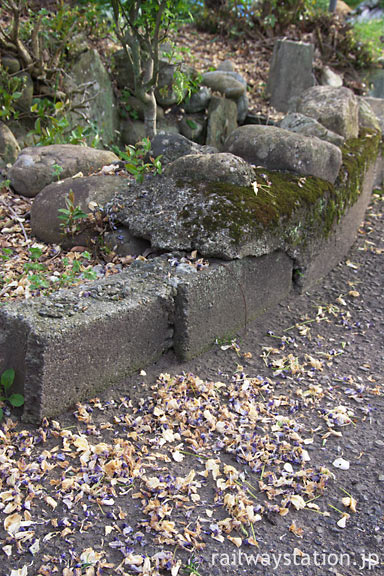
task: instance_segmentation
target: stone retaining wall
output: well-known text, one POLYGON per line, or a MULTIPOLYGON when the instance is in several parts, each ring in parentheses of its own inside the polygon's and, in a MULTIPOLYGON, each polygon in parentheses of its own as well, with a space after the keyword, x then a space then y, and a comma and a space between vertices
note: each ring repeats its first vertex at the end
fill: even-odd
MULTIPOLYGON (((16 367, 16 388, 25 395, 24 420, 37 424, 44 416, 51 417, 114 383, 122 382, 127 375, 152 363, 167 350, 173 347, 179 359, 189 359, 209 348, 217 338, 227 338, 245 329, 248 323, 264 314, 289 294, 295 288, 294 273, 295 259, 279 250, 260 257, 250 257, 227 262, 217 261, 200 271, 188 265, 173 266, 171 254, 166 254, 149 261, 136 261, 128 271, 103 280, 50 295, 12 304, 6 304, 0 308, 0 372, 10 367, 16 367)), ((307 262, 300 279, 301 286, 307 287, 327 273, 346 253, 353 242, 369 200, 375 174, 374 163, 364 173, 361 194, 321 243, 317 237, 309 240, 306 248, 307 262)))

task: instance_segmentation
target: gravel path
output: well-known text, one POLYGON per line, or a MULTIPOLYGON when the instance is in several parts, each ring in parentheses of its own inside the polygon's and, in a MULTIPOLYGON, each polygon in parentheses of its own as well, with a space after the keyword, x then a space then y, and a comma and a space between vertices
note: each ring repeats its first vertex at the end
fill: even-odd
POLYGON ((383 196, 375 195, 357 240, 344 262, 311 291, 290 299, 232 343, 219 343, 211 352, 189 363, 179 364, 170 353, 149 370, 131 378, 126 384, 80 405, 76 409, 34 431, 9 420, 3 423, 0 448, 0 575, 59 575, 68 576, 112 574, 192 574, 204 576, 252 574, 287 576, 380 574, 383 570, 384 503, 383 498, 384 477, 383 320, 382 307, 384 271, 383 196))

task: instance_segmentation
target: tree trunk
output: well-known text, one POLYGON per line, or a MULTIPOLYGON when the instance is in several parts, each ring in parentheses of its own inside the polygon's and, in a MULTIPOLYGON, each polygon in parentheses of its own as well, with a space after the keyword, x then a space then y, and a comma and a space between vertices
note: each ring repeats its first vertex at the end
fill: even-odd
POLYGON ((142 100, 145 104, 144 113, 144 120, 146 135, 150 140, 156 135, 157 131, 156 121, 157 109, 157 104, 153 88, 151 91, 146 93, 145 96, 142 100))

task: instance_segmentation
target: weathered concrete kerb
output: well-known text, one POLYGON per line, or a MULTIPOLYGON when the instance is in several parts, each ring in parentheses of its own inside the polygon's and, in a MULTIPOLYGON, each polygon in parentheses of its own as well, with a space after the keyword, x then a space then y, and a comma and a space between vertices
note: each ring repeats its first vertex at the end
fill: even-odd
MULTIPOLYGON (((281 176, 284 185, 279 192, 269 185, 265 192, 286 210, 275 224, 273 211, 264 229, 250 227, 245 236, 241 227, 229 239, 232 243, 225 260, 211 257, 209 265, 200 270, 183 260, 183 250, 169 252, 148 261, 135 261, 127 271, 106 279, 43 297, 0 306, 0 372, 12 366, 16 372, 16 386, 25 396, 24 420, 37 423, 45 416, 51 417, 112 384, 124 381, 127 375, 152 363, 171 347, 179 358, 188 359, 206 350, 219 338, 226 338, 244 330, 249 322, 264 314, 284 298, 298 285, 305 288, 326 274, 346 253, 353 241, 369 200, 375 174, 375 164, 379 143, 378 136, 367 134, 365 138, 351 142, 344 150, 343 164, 335 185, 324 181, 321 188, 311 198, 310 185, 319 181, 291 176, 299 192, 302 184, 305 201, 286 204, 288 175, 281 176), (260 234, 256 243, 252 240, 254 234, 260 234), (243 241, 247 251, 241 249, 243 241)), ((211 237, 203 236, 201 245, 213 250, 225 236, 220 229, 214 228, 211 237)), ((193 229, 197 239, 205 231, 197 225, 193 229)), ((144 230, 144 220, 139 226, 144 230)), ((251 223, 249 211, 247 223, 251 223)))

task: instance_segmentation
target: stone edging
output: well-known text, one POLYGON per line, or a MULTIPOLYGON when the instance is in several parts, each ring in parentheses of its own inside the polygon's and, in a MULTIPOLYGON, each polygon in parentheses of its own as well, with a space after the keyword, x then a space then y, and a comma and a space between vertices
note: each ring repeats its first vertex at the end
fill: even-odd
MULTIPOLYGON (((16 366, 16 388, 25 395, 24 420, 36 424, 44 417, 51 417, 83 399, 114 383, 122 382, 127 375, 152 363, 166 351, 173 347, 178 358, 188 359, 208 349, 217 339, 231 336, 281 301, 295 288, 294 259, 281 250, 258 257, 249 257, 228 262, 217 261, 200 271, 188 265, 172 266, 170 255, 164 255, 147 262, 137 261, 127 271, 106 279, 51 295, 0 307, 0 371, 16 366)), ((357 201, 349 207, 327 237, 309 239, 307 249, 307 264, 299 284, 305 288, 326 274, 346 254, 354 239, 369 201, 375 177, 375 167, 372 163, 364 173, 357 201)))

